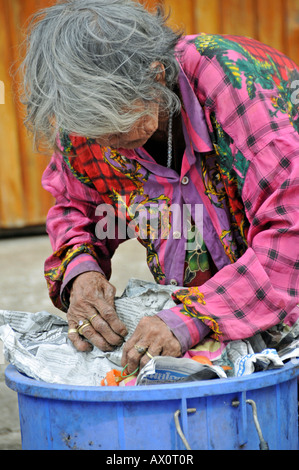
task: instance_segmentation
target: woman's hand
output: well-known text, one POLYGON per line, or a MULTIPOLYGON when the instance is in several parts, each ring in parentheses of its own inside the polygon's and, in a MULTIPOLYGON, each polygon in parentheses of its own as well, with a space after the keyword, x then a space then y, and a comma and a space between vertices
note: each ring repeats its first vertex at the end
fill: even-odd
POLYGON ((97 272, 87 272, 78 276, 73 283, 70 296, 70 305, 67 314, 67 318, 69 326, 69 337, 77 350, 84 352, 92 350, 92 344, 104 352, 111 351, 116 347, 122 344, 127 333, 126 327, 119 319, 116 313, 114 304, 115 292, 115 288, 106 279, 103 275, 97 272), (80 334, 75 331, 82 323, 88 325, 80 328, 80 334))
POLYGON ((139 367, 140 369, 150 360, 151 356, 163 356, 182 357, 181 345, 165 323, 158 316, 153 316, 151 317, 145 317, 141 319, 134 333, 124 346, 122 360, 122 367, 126 366, 126 373, 131 374, 139 367), (138 352, 136 348, 138 346, 142 348, 147 352, 138 352))

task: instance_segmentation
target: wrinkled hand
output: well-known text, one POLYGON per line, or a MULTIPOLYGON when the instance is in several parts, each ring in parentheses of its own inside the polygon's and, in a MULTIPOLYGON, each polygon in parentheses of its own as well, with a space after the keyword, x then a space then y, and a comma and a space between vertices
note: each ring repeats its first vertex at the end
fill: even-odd
POLYGON ((136 350, 135 345, 145 348, 151 356, 164 356, 181 357, 181 345, 165 323, 158 316, 153 316, 151 317, 144 317, 138 324, 134 333, 124 346, 122 360, 122 367, 126 366, 126 373, 129 374, 133 373, 139 366, 140 370, 151 358, 146 354, 142 355, 136 350))
POLYGON ((81 334, 74 332, 69 333, 69 337, 76 349, 83 352, 90 351, 93 345, 105 352, 111 351, 116 347, 122 344, 127 333, 126 327, 119 319, 116 313, 114 304, 115 292, 115 288, 106 279, 103 275, 97 272, 87 272, 78 276, 73 283, 70 295, 70 305, 67 314, 69 329, 77 329, 80 321, 90 320, 90 324, 81 330, 81 334))

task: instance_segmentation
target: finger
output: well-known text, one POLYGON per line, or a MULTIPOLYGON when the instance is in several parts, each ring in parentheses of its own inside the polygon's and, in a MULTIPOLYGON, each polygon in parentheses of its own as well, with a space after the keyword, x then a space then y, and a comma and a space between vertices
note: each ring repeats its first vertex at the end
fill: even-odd
MULTIPOLYGON (((129 358, 128 359, 128 354, 134 346, 134 344, 137 344, 137 339, 135 339, 136 335, 136 333, 135 332, 127 342, 125 342, 123 349, 121 364, 123 368, 124 367, 127 366, 129 358)), ((137 351, 136 352, 137 354, 137 351)))
POLYGON ((119 319, 115 310, 113 306, 102 299, 97 301, 94 305, 100 316, 109 326, 113 332, 123 338, 128 334, 127 329, 123 322, 119 319))
MULTIPOLYGON (((107 343, 111 345, 116 347, 121 345, 124 341, 123 337, 115 333, 108 323, 98 314, 97 315, 93 317, 91 321, 91 325, 95 331, 101 335, 107 343)), ((84 336, 88 337, 88 336, 84 334, 84 336)), ((84 328, 87 329, 88 327, 84 328)))
POLYGON ((104 352, 110 352, 114 350, 115 346, 108 343, 105 339, 100 333, 96 332, 92 325, 90 324, 85 327, 82 331, 81 336, 82 336, 88 340, 91 344, 99 349, 104 352))
POLYGON ((126 371, 131 374, 138 368, 140 369, 144 365, 148 362, 149 358, 146 354, 140 354, 135 347, 136 344, 140 344, 143 348, 148 349, 148 347, 145 342, 141 339, 137 342, 133 343, 131 342, 124 347, 122 361, 122 365, 123 367, 127 366, 126 371))
POLYGON ((109 283, 105 283, 103 287, 102 286, 103 292, 103 301, 102 299, 97 303, 98 305, 99 311, 103 319, 108 323, 115 333, 123 337, 125 337, 128 333, 127 329, 123 322, 119 318, 116 312, 115 307, 115 299, 116 289, 113 285, 109 283))
MULTIPOLYGON (((68 333, 68 337, 73 344, 76 349, 81 352, 88 352, 92 351, 93 347, 90 343, 82 338, 79 334, 80 333, 70 332, 72 333, 68 333)), ((69 330, 76 330, 78 325, 74 321, 70 320, 69 323, 69 330)))
POLYGON ((141 370, 153 357, 162 355, 162 348, 158 346, 157 347, 153 346, 150 346, 150 347, 146 353, 141 357, 139 366, 141 370))

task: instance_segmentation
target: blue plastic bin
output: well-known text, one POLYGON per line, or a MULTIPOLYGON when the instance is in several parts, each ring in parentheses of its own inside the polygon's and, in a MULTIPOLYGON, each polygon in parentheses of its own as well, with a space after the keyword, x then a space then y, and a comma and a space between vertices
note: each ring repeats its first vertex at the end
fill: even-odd
POLYGON ((97 450, 198 450, 259 450, 263 438, 271 450, 298 450, 298 399, 297 378, 299 374, 299 361, 293 363, 289 363, 283 368, 265 372, 261 372, 239 379, 220 379, 182 384, 132 387, 74 387, 48 384, 31 379, 21 374, 11 365, 6 368, 6 385, 18 393, 19 409, 23 450, 64 450, 68 449, 97 450), (253 413, 256 403, 257 415, 253 413))

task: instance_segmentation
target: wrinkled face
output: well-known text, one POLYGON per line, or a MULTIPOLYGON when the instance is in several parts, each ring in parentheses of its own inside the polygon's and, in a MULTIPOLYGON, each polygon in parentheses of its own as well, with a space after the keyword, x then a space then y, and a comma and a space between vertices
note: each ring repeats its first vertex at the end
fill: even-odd
POLYGON ((102 146, 106 146, 111 147, 116 149, 121 148, 128 149, 132 149, 144 146, 153 134, 157 131, 159 124, 159 107, 158 103, 151 103, 149 110, 149 115, 143 117, 137 120, 133 128, 127 133, 123 133, 107 135, 95 140, 102 146))

